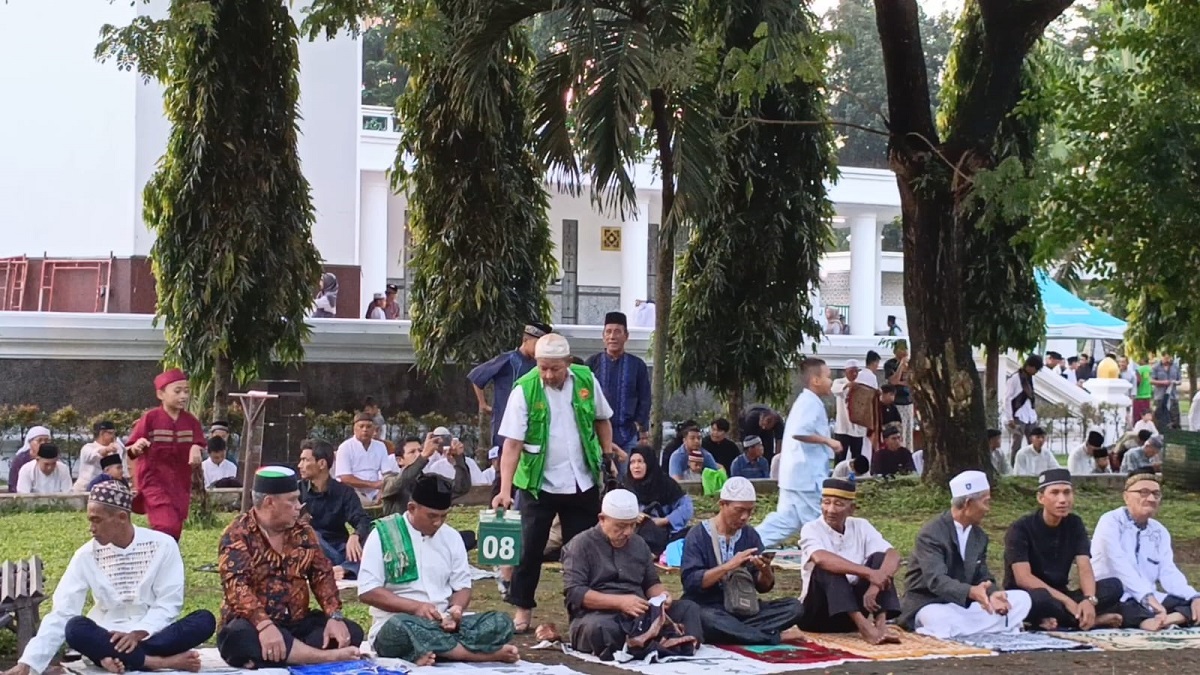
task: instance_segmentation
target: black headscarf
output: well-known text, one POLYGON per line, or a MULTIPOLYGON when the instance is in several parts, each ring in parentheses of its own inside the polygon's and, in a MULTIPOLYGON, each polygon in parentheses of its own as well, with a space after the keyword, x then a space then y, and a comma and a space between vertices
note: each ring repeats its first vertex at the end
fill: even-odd
POLYGON ((628 468, 621 480, 622 487, 632 492, 637 496, 639 504, 644 508, 655 503, 662 507, 670 507, 685 495, 678 483, 665 473, 660 465, 655 452, 649 446, 639 445, 630 451, 630 460, 635 455, 641 456, 646 466, 645 476, 640 480, 635 480, 628 468))

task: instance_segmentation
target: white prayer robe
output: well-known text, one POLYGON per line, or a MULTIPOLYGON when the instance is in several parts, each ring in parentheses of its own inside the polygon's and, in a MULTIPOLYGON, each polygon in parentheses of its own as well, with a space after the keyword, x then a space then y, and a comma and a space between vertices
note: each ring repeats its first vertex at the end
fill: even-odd
POLYGON ((237 474, 237 466, 231 461, 227 459, 223 460, 219 465, 213 462, 211 458, 207 458, 201 463, 205 484, 205 489, 210 489, 215 482, 228 478, 236 478, 237 474))
POLYGON ((16 492, 23 494, 58 494, 71 492, 73 484, 69 469, 63 461, 58 461, 53 472, 48 476, 40 470, 36 459, 22 466, 18 474, 16 492))
POLYGON ((795 436, 831 436, 827 411, 821 399, 809 389, 803 389, 793 404, 786 421, 780 455, 779 494, 776 511, 768 515, 762 523, 755 528, 766 547, 775 546, 792 535, 806 523, 820 517, 821 483, 829 475, 832 452, 825 444, 798 441, 795 436))
POLYGON ((836 399, 836 415, 834 433, 856 437, 865 437, 867 428, 851 423, 847 403, 847 396, 852 383, 848 378, 843 377, 833 381, 832 392, 836 399))
MULTIPOLYGON (((75 492, 87 492, 92 480, 101 473, 100 460, 102 459, 100 451, 106 447, 94 441, 81 446, 78 464, 78 476, 72 488, 75 492)), ((126 463, 126 450, 119 439, 113 439, 122 460, 123 467, 128 475, 128 467, 126 463)))
POLYGON ((1024 446, 1017 454, 1014 463, 1012 475, 1017 476, 1036 476, 1047 470, 1061 468, 1053 454, 1044 446, 1040 453, 1031 446, 1024 446))
MULTIPOLYGON (((377 439, 372 439, 368 448, 364 448, 363 443, 356 438, 352 437, 342 443, 336 450, 334 476, 339 479, 345 476, 352 476, 369 482, 380 481, 388 464, 388 452, 385 444, 377 439)), ((360 496, 369 501, 374 501, 378 495, 378 490, 358 489, 360 496)))
POLYGON ((1000 417, 1002 422, 1007 423, 1015 418, 1019 422, 1026 424, 1035 424, 1038 419, 1036 411, 1030 401, 1026 400, 1020 408, 1014 413, 1011 405, 1017 397, 1021 395, 1023 391, 1020 380, 1020 372, 1010 375, 1006 383, 1005 401, 1000 410, 1000 417))
POLYGON ((169 535, 135 525, 133 540, 125 550, 112 545, 102 546, 93 539, 78 548, 54 590, 52 611, 42 621, 37 635, 27 646, 19 661, 39 674, 45 670, 64 642, 66 624, 71 618, 81 615, 90 592, 94 605, 87 615, 105 630, 125 632, 141 630, 153 635, 177 620, 183 605, 184 587, 184 566, 177 544, 169 535))
MULTIPOLYGON (((471 588, 472 583, 466 548, 460 534, 445 524, 431 537, 424 536, 411 523, 406 512, 399 519, 408 527, 418 571, 417 580, 404 584, 388 584, 383 556, 382 543, 377 529, 372 530, 364 545, 358 580, 359 598, 372 590, 383 588, 404 599, 433 604, 439 612, 446 612, 451 595, 459 590, 471 588)), ((371 606, 369 610, 373 620, 367 639, 372 640, 381 628, 394 614, 371 606)))
POLYGON ((1169 594, 1189 601, 1199 595, 1175 564, 1170 534, 1160 522, 1152 518, 1140 531, 1124 506, 1106 513, 1100 517, 1092 538, 1091 549, 1092 565, 1097 579, 1116 577, 1122 582, 1125 592, 1122 599, 1142 602, 1152 593, 1160 602, 1169 594))
POLYGON ((1091 449, 1085 444, 1081 444, 1070 453, 1068 460, 1068 469, 1072 475, 1087 475, 1099 473, 1095 467, 1095 459, 1092 455, 1091 449))

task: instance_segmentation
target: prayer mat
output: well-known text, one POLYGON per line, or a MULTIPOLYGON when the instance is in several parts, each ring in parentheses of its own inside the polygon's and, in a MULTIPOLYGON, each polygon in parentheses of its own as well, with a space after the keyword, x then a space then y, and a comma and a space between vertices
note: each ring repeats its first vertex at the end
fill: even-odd
POLYGON ((701 646, 694 656, 683 658, 672 658, 656 661, 601 662, 597 657, 575 651, 565 646, 561 647, 564 653, 584 661, 648 675, 750 675, 776 675, 801 670, 831 668, 841 664, 843 660, 838 659, 810 664, 784 663, 773 663, 750 657, 708 644, 701 646))
POLYGON ((1002 653, 1036 652, 1045 651, 1098 651, 1095 647, 1078 641, 1051 636, 1040 632, 1023 632, 1015 634, 1006 633, 978 634, 953 638, 952 641, 970 646, 1002 653))
POLYGON ((1143 631, 1139 629, 1104 629, 1082 632, 1054 631, 1047 633, 1053 637, 1076 641, 1108 651, 1170 650, 1177 649, 1191 649, 1200 648, 1200 628, 1176 628, 1157 632, 1143 631))
POLYGON ((412 670, 399 663, 392 663, 387 665, 365 660, 298 666, 289 666, 288 670, 291 675, 408 675, 412 670))
MULTIPOLYGON (((200 654, 201 664, 200 672, 209 673, 221 673, 230 674, 237 673, 247 675, 289 675, 288 668, 268 668, 252 670, 233 668, 223 661, 215 647, 195 649, 200 654)), ((62 664, 63 670, 74 675, 112 675, 101 667, 93 664, 88 659, 81 659, 76 661, 62 664)), ((185 671, 155 671, 156 675, 194 675, 185 671)))
POLYGON ((862 658, 845 651, 830 648, 805 640, 797 640, 774 645, 716 645, 721 649, 767 663, 808 666, 823 666, 836 665, 848 660, 863 660, 862 658))
POLYGON ((990 650, 959 644, 920 634, 907 632, 892 625, 891 630, 900 636, 901 642, 897 644, 870 645, 856 633, 823 633, 804 632, 804 638, 829 648, 844 651, 857 656, 872 660, 898 660, 931 657, 964 657, 993 655, 990 650))

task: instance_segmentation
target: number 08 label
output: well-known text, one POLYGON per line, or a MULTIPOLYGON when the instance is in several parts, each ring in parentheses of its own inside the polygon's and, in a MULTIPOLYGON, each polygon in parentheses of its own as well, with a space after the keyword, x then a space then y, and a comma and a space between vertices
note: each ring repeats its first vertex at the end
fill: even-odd
POLYGON ((508 536, 486 536, 480 543, 481 553, 486 560, 495 561, 499 564, 516 564, 516 541, 514 537, 508 536))

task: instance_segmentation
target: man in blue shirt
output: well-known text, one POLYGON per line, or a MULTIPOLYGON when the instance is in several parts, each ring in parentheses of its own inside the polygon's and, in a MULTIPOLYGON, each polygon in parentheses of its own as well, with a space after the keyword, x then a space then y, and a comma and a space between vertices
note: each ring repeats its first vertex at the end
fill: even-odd
POLYGON ((695 426, 690 426, 683 433, 683 444, 670 455, 668 468, 670 477, 677 481, 684 480, 688 469, 688 458, 690 453, 695 452, 700 453, 703 459, 703 468, 716 470, 719 466, 711 454, 702 448, 702 437, 700 429, 695 426))
POLYGON ((763 448, 761 439, 756 436, 746 436, 743 441, 744 453, 735 458, 731 466, 731 477, 739 476, 749 479, 764 479, 770 477, 770 463, 763 455, 763 448))
POLYGON ((480 413, 492 413, 492 445, 503 447, 504 438, 497 433, 504 413, 508 397, 517 379, 535 367, 534 350, 538 338, 553 331, 548 324, 532 322, 525 326, 521 344, 517 349, 505 352, 471 370, 467 376, 473 387, 477 399, 480 413), (484 391, 490 382, 493 386, 493 404, 488 406, 484 391))
POLYGON ((613 409, 613 443, 620 451, 614 451, 619 461, 623 463, 627 460, 626 453, 638 444, 640 432, 649 428, 649 418, 651 403, 651 386, 648 369, 644 360, 625 351, 625 346, 629 336, 626 315, 620 312, 610 312, 606 314, 603 332, 605 351, 594 355, 585 362, 596 376, 613 409))

